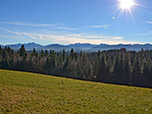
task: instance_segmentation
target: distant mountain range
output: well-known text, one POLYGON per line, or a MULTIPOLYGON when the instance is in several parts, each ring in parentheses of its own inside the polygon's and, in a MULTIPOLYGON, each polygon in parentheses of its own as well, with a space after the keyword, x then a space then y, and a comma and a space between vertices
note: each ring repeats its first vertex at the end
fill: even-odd
MULTIPOLYGON (((147 49, 152 50, 152 44, 132 44, 134 45, 130 44, 126 44, 128 45, 123 44, 113 45, 103 44, 95 45, 97 44, 82 43, 78 43, 66 45, 54 44, 46 45, 46 46, 34 43, 35 42, 29 43, 24 44, 24 45, 27 51, 28 50, 33 50, 34 47, 37 50, 51 50, 60 51, 64 49, 67 51, 71 50, 72 47, 74 50, 79 52, 80 51, 91 52, 95 52, 99 50, 104 50, 117 49, 126 48, 127 50, 131 50, 138 51, 142 49, 145 49, 143 50, 147 49)), ((20 42, 19 44, 5 45, 1 45, 1 47, 9 47, 15 50, 18 50, 21 46, 22 45, 20 42)))

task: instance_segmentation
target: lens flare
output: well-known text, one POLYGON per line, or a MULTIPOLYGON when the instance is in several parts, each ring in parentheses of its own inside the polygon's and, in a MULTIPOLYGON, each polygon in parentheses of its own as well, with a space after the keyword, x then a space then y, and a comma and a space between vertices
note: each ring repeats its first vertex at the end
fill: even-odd
POLYGON ((131 10, 131 9, 135 4, 134 0, 119 0, 120 4, 120 8, 124 10, 131 10))

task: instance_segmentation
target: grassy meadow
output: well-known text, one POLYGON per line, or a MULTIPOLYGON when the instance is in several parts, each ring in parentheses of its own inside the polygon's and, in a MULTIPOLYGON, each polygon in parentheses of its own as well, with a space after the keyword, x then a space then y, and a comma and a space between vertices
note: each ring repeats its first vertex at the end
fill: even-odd
POLYGON ((152 89, 133 87, 124 86, 108 84, 91 82, 75 80, 45 75, 39 74, 20 72, 16 71, 0 70, 0 114, 40 114, 152 114, 152 89))

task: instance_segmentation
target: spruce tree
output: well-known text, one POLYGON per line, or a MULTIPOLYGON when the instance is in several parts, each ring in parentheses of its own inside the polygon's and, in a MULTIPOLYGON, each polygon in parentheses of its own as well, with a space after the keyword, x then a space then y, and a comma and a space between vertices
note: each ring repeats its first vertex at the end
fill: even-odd
POLYGON ((19 50, 19 53, 21 57, 22 55, 24 58, 27 54, 27 53, 24 46, 23 44, 19 50))

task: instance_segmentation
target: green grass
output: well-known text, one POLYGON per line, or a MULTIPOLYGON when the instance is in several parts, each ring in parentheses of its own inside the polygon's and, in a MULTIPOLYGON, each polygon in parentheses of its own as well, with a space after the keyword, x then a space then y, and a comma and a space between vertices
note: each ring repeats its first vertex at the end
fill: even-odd
POLYGON ((50 76, 38 74, 21 72, 14 71, 0 70, 0 114, 20 114, 24 113, 29 114, 29 113, 36 114, 81 114, 121 114, 152 114, 152 89, 133 87, 122 86, 116 85, 99 83, 82 81, 76 80, 57 77, 50 76))

